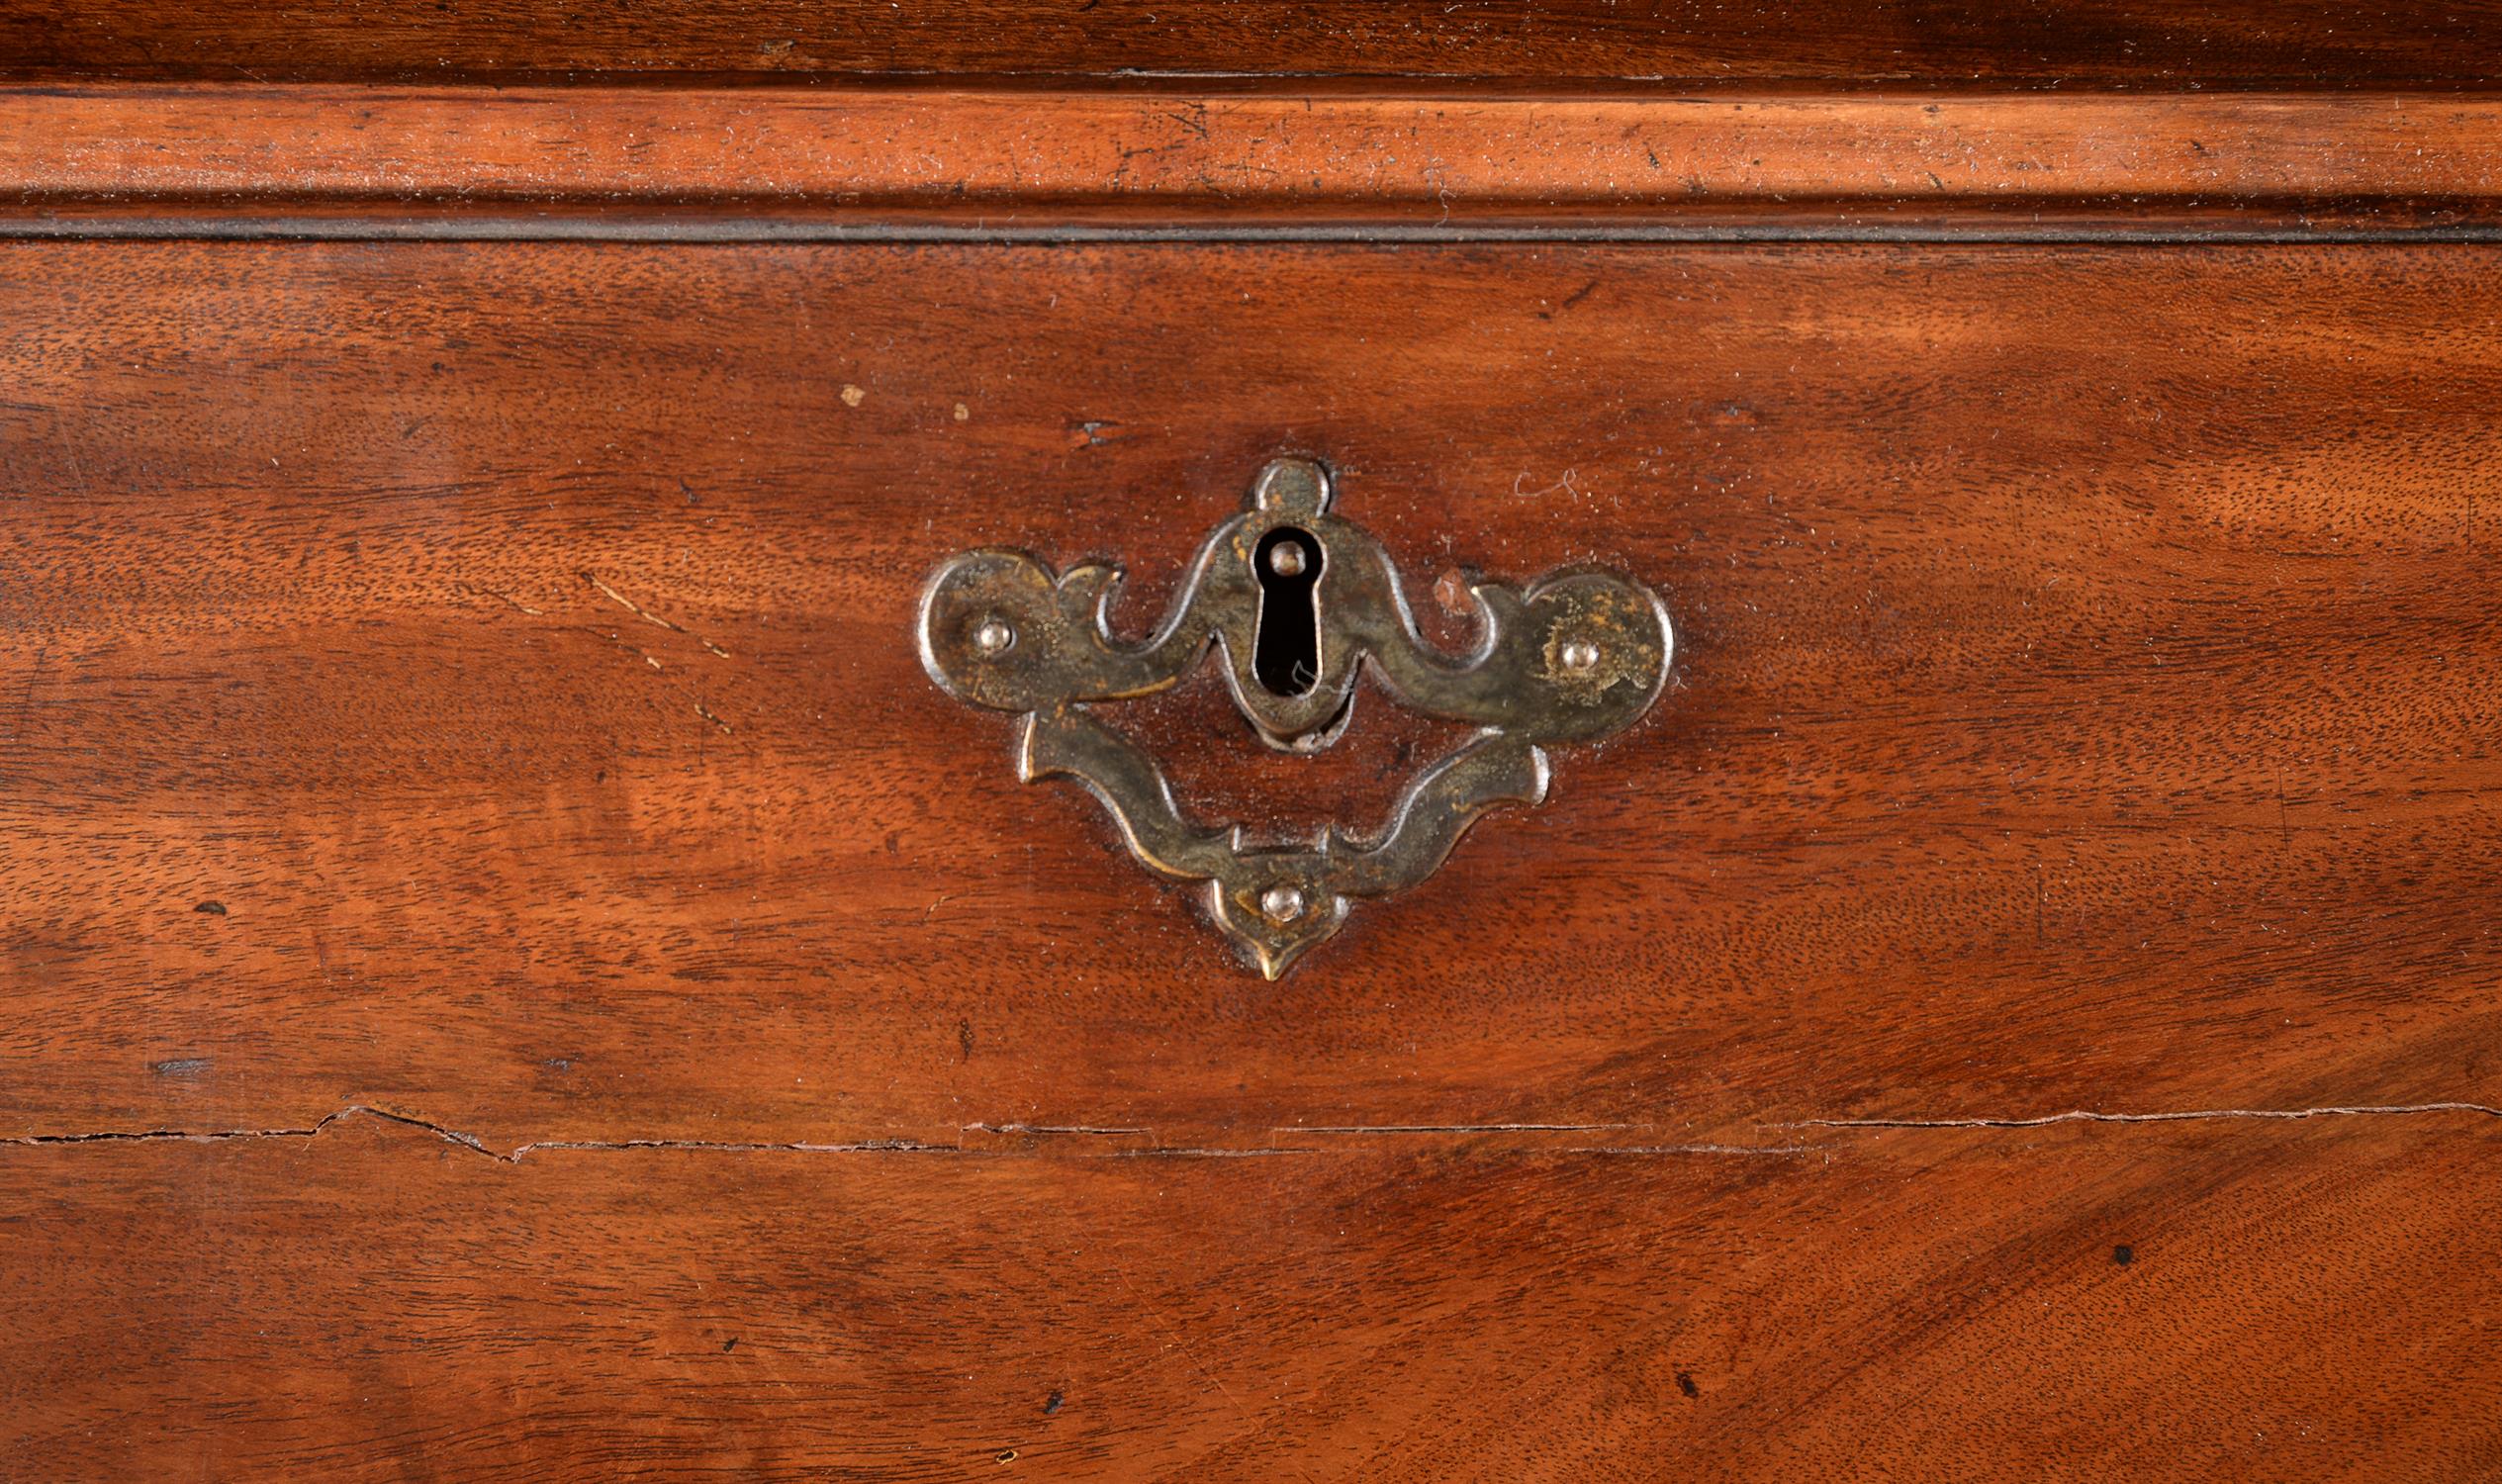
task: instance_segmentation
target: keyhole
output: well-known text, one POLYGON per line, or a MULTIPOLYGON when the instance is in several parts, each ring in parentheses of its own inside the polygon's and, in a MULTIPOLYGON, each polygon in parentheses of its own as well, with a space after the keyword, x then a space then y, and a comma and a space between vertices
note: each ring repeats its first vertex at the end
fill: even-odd
POLYGON ((1317 540, 1306 531, 1284 526, 1266 534, 1253 553, 1253 569, 1260 588, 1254 639, 1253 676, 1271 694, 1288 696, 1307 695, 1321 680, 1317 593, 1323 557, 1317 540))

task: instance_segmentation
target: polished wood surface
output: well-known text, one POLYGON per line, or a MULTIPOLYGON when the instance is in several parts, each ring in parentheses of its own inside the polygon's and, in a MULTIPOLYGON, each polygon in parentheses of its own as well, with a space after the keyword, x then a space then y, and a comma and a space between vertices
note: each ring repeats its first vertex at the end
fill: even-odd
MULTIPOLYGON (((1646 1139, 1726 1139, 1785 1122, 2502 1101, 2494 976, 2496 622, 2496 259, 2490 248, 922 248, 19 243, 0 256, 8 318, 5 891, 22 1060, 0 1093, 11 1133, 301 1126, 354 1102, 418 1115, 502 1149, 544 1138, 954 1143, 968 1126, 1113 1127, 1183 1145, 1265 1146, 1300 1126, 1630 1124, 1646 1139), (1673 689, 1646 723, 1598 749, 1566 750, 1546 807, 1488 821, 1426 887, 1359 918, 1278 989, 1237 971, 1182 898, 1138 874, 1076 791, 1013 783, 1006 724, 937 693, 909 642, 919 579, 947 554, 984 543, 1128 562, 1135 624, 1265 457, 1317 452, 1424 592, 1466 567, 1515 578, 1595 559, 1657 585, 1681 633, 1673 689)), ((1376 814, 1440 733, 1406 727, 1375 697, 1326 766, 1269 755, 1209 686, 1167 700, 1156 741, 1200 808, 1256 824, 1376 814)))
POLYGON ((1761 1151, 1648 1148, 1581 1135, 1574 1150, 1433 1137, 1261 1156, 537 1150, 510 1165, 375 1119, 343 1119, 313 1138, 14 1149, 0 1162, 10 1364, 0 1375, 0 1470, 25 1478, 593 1480, 650 1478, 1485 1481, 2251 1480, 2475 1481, 2502 1473, 2502 1123, 2476 1114, 2005 1129, 1823 1131, 1761 1151))
POLYGON ((580 232, 622 222, 668 237, 725 221, 843 230, 928 226, 1006 236, 1091 223, 1241 232, 1263 228, 1397 229, 1457 234, 1505 225, 1594 231, 2029 234, 2491 230, 2502 222, 2502 99, 2442 93, 2092 95, 1765 94, 1589 100, 1249 93, 537 88, 99 86, 0 88, 0 231, 186 231, 236 220, 328 218, 369 235, 379 215, 414 232, 580 232))
MULTIPOLYGON (((2502 1472, 2502 1054, 2496 927, 2502 601, 2502 245, 2443 244, 309 241, 0 241, 0 1476, 42 1478, 2142 1479, 2483 1480, 2502 1472), (913 602, 937 561, 984 543, 1127 562, 1135 628, 1263 460, 1312 453, 1404 565, 1434 634, 1462 643, 1461 580, 1603 561, 1660 588, 1680 635, 1670 694, 1626 735, 1559 755, 1549 801, 1485 819, 1429 883, 1370 909, 1274 986, 1235 966, 1183 891, 1146 879, 1074 788, 1014 783, 1007 722, 941 696, 911 651, 913 602)), ((590 236, 603 191, 679 225, 713 211, 881 211, 953 179, 1066 225, 1121 161, 1054 148, 1062 198, 984 164, 1000 97, 758 99, 758 120, 838 131, 822 157, 699 136, 729 95, 370 94, 369 129, 284 135, 269 110, 356 94, 0 94, 21 228, 68 204, 192 237, 322 197, 366 237, 485 209, 590 236), (875 117, 952 149, 929 173, 861 148, 875 117), (157 164, 133 121, 184 117, 157 164)), ((1974 195, 2051 165, 2034 207, 2129 231, 2126 179, 2192 204, 2214 168, 2291 222, 2342 199, 2386 206, 2485 192, 2475 100, 2317 104, 2362 155, 2287 144, 2285 98, 2151 104, 1819 98, 1798 104, 2001 148, 1974 195), (2241 117, 2214 166, 2106 128, 2241 117), (2071 132, 2007 143, 2014 106, 2071 132)), ((1368 695, 1339 749, 1300 760, 1258 746, 1212 680, 1124 713, 1199 812, 1279 831, 1373 818, 1450 737, 1368 695)), ((1269 194, 1308 226, 1421 211, 1421 168, 1304 140, 1322 195, 1269 194)), ((1494 99, 1411 119, 1418 130, 1722 128, 1719 112, 1625 101, 1567 119, 1494 99)), ((1602 156, 1555 147, 1450 175, 1481 210, 1540 160, 1570 214, 1609 195, 1602 156)), ((1156 222, 1219 209, 1188 154, 1135 165, 1156 222)), ((1822 146, 1764 158, 1886 189, 1837 123, 1822 146)), ((1768 204, 1778 192, 1727 134, 1709 160, 1768 204)), ((1059 96, 1142 130, 1139 99, 1059 96)), ((1401 104, 1315 97, 1384 129, 1401 104)), ((1250 97, 1208 142, 1248 148, 1250 97)))
POLYGON ((393 80, 628 77, 663 82, 693 73, 754 78, 875 74, 912 80, 947 74, 1049 78, 1173 75, 1489 79, 1538 89, 1609 80, 1651 86, 1793 80, 2179 89, 2285 86, 2337 90, 2433 81, 2485 86, 2502 74, 2502 11, 2489 0, 2353 6, 2322 0, 1737 0, 1706 5, 1683 0, 581 0, 557 7, 524 0, 361 0, 353 5, 238 6, 156 0, 16 0, 0 14, 0 75, 254 80, 313 77, 393 80))

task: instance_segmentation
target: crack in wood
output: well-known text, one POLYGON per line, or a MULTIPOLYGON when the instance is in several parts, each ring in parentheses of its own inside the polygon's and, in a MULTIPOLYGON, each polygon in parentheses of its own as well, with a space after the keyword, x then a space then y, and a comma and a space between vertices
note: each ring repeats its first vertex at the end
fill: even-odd
POLYGON ((2462 1100, 2425 1103, 2384 1105, 2335 1105, 2297 1109, 2223 1109, 2136 1113, 2117 1113, 2081 1110, 2031 1117, 1814 1119, 1767 1126, 1782 1129, 1812 1128, 1887 1128, 1939 1129, 1964 1128, 2021 1129, 2068 1123, 2102 1123, 2125 1124, 2246 1119, 2280 1120, 2341 1116, 2387 1116, 2464 1112, 2502 1118, 2502 1108, 2462 1100))
MULTIPOLYGON (((948 1143, 902 1138, 839 1142, 703 1140, 652 1137, 600 1140, 551 1139, 527 1141, 501 1153, 473 1135, 418 1116, 370 1104, 348 1104, 309 1125, 259 1129, 209 1130, 147 1129, 0 1136, 0 1148, 153 1142, 204 1143, 316 1138, 346 1118, 367 1117, 419 1131, 494 1161, 515 1165, 539 1151, 594 1152, 672 1151, 742 1154, 901 1154, 1004 1157, 1045 1153, 1037 1145, 1065 1141, 1126 1141, 1084 1157, 1127 1159, 1236 1159, 1321 1154, 1320 1147, 1268 1144, 1252 1146, 1164 1146, 1145 1127, 968 1123, 960 1134, 1021 1142, 948 1143)), ((2502 1108, 2462 1100, 2412 1104, 2335 1105, 2295 1109, 2225 1109, 2125 1113, 2081 1110, 2031 1117, 1814 1119, 1760 1125, 1769 1130, 1831 1129, 2027 1129, 2067 1123, 2124 1124, 2461 1114, 2502 1118, 2502 1108)), ((1840 1146, 1805 1144, 1746 1145, 1703 1141, 1583 1145, 1525 1144, 1506 1151, 1538 1156, 1795 1158, 1832 1151, 1840 1146)), ((1649 1132, 1652 1124, 1484 1124, 1278 1127, 1270 1133, 1335 1138, 1477 1138, 1518 1134, 1649 1132)))

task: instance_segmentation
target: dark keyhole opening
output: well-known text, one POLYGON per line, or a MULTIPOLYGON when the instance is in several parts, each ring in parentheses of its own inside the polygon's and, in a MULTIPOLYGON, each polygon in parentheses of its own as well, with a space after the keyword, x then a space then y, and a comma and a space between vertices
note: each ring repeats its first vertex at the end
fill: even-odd
POLYGON ((1316 539, 1307 531, 1285 526, 1267 533, 1254 550, 1253 567, 1259 590, 1252 669, 1257 682, 1272 694, 1289 696, 1307 695, 1321 680, 1317 592, 1322 566, 1322 551, 1316 539))

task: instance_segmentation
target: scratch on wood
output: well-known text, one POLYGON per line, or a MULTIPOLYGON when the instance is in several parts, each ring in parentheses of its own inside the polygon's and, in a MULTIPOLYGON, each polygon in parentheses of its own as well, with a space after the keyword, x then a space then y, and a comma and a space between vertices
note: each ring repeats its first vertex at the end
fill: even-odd
POLYGON ((464 594, 481 596, 494 599, 527 615, 538 616, 543 615, 543 610, 520 601, 503 592, 463 583, 456 585, 456 591, 464 594))
POLYGON ((580 574, 583 579, 604 596, 642 620, 673 632, 685 632, 679 624, 649 612, 591 572, 585 571, 580 574))
POLYGON ((10 733, 6 744, 13 750, 23 733, 25 721, 31 710, 33 696, 44 668, 47 652, 46 647, 39 645, 27 681, 12 714, 10 733))
POLYGON ((1650 1125, 1620 1123, 1491 1123, 1483 1124, 1349 1126, 1285 1126, 1272 1129, 1273 1133, 1307 1135, 1348 1135, 1355 1136, 1483 1134, 1498 1133, 1582 1133, 1638 1131, 1650 1129, 1650 1125))
POLYGON ((605 597, 643 621, 672 632, 682 634, 694 639, 704 649, 717 657, 729 658, 728 651, 705 637, 694 633, 683 625, 654 613, 635 603, 592 572, 584 571, 579 574, 581 578, 605 597))
POLYGON ((626 641, 620 633, 588 626, 580 626, 579 631, 589 634, 641 659, 651 668, 659 670, 664 668, 656 657, 626 641))
POLYGON ((1570 495, 1578 498, 1586 494, 1577 485, 1578 469, 1566 469, 1558 481, 1541 489, 1528 490, 1524 488, 1530 475, 1525 471, 1517 477, 1512 493, 1517 498, 1527 500, 1537 499, 1558 494, 1570 495))
POLYGON ((1001 1124, 973 1123, 964 1126, 964 1132, 1014 1136, 1041 1135, 1108 1137, 1152 1137, 1152 1131, 1145 1128, 1109 1126, 1001 1124))
POLYGON ((2464 1112, 2502 1118, 2502 1108, 2460 1100, 2399 1105, 2337 1105, 2295 1109, 2225 1109, 2138 1113, 2115 1113, 2082 1110, 2032 1117, 1889 1118, 1879 1119, 1814 1119, 1767 1126, 1774 1128, 2032 1128, 2074 1122, 2128 1124, 2233 1119, 2306 1119, 2318 1117, 2414 1115, 2464 1112))
MULTIPOLYGON (((1167 1336, 1167 1350, 1177 1353, 1233 1410, 1253 1423, 1252 1429, 1241 1441, 1247 1441, 1264 1427, 1264 1421, 1255 1417, 1218 1375, 1203 1363, 1184 1333, 1173 1325, 1158 1307, 1148 1302, 1119 1260, 1107 1252, 1104 1265, 1130 1295, 1135 1308, 1167 1336)), ((1288 1460, 1298 1477, 1309 1479, 1309 1475, 1288 1460)))

